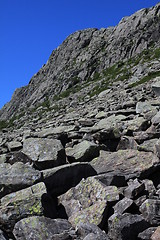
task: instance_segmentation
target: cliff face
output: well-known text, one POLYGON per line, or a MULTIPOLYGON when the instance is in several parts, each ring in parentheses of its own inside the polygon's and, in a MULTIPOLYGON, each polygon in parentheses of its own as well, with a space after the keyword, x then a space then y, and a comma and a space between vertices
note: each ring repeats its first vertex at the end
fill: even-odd
POLYGON ((160 3, 149 9, 142 9, 131 16, 123 18, 117 26, 104 29, 88 29, 76 32, 70 35, 57 49, 53 51, 48 61, 31 79, 28 85, 15 91, 10 102, 5 105, 0 111, 0 119, 7 119, 19 112, 23 110, 35 107, 44 102, 46 98, 53 102, 54 96, 56 96, 67 90, 79 85, 80 87, 84 83, 95 78, 96 74, 101 74, 108 68, 121 61, 125 61, 134 57, 146 50, 152 48, 153 50, 158 48, 160 44, 160 3))

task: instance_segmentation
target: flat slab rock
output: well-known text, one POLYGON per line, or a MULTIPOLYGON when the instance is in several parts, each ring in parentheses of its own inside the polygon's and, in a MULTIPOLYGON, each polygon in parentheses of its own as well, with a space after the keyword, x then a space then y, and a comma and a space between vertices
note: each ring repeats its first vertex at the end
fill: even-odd
POLYGON ((19 240, 44 239, 62 240, 69 239, 73 239, 70 234, 72 227, 70 223, 67 220, 63 219, 52 219, 41 216, 32 216, 34 217, 25 218, 16 223, 15 227, 13 232, 16 239, 19 240))
POLYGON ((31 187, 22 190, 9 194, 2 198, 1 197, 0 214, 0 224, 1 228, 7 231, 12 230, 16 222, 17 222, 23 218, 29 216, 36 215, 40 216, 43 215, 43 208, 41 200, 42 200, 42 196, 47 193, 45 185, 43 182, 36 184, 31 187))
POLYGON ((2 197, 7 194, 15 191, 20 190, 26 187, 28 187, 32 185, 36 182, 40 180, 41 176, 41 173, 30 166, 28 166, 20 162, 18 162, 12 165, 6 163, 2 164, 0 164, 0 197, 2 197))
POLYGON ((60 141, 55 139, 51 139, 35 138, 27 138, 29 139, 25 139, 23 145, 23 153, 24 153, 31 158, 35 165, 38 169, 44 169, 52 167, 55 167, 66 163, 66 158, 64 149, 60 141))
POLYGON ((112 153, 105 151, 100 151, 100 156, 92 160, 90 164, 95 169, 98 174, 107 173, 112 173, 116 175, 119 174, 123 175, 127 179, 134 177, 142 177, 140 176, 146 177, 150 175, 156 168, 156 167, 160 166, 160 162, 158 157, 152 153, 150 152, 140 152, 137 150, 130 149, 128 150, 120 150, 116 152, 112 153))
POLYGON ((60 202, 62 203, 65 208, 67 214, 72 225, 75 226, 80 223, 85 223, 89 222, 94 224, 97 225, 101 224, 101 223, 103 219, 103 215, 105 210, 108 206, 109 202, 113 202, 119 200, 119 192, 116 186, 106 186, 102 183, 93 177, 90 177, 85 180, 83 178, 82 180, 78 185, 59 197, 60 202))

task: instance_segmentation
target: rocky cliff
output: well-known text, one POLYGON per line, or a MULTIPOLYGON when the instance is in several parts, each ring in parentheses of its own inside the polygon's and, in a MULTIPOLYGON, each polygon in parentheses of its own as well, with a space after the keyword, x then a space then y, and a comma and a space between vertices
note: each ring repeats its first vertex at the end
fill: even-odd
POLYGON ((0 112, 0 117, 3 119, 7 119, 20 111, 37 106, 48 98, 53 102, 55 95, 58 95, 69 89, 76 87, 96 78, 99 74, 101 75, 110 67, 119 62, 125 61, 136 56, 146 50, 159 47, 160 31, 160 6, 159 4, 150 9, 142 9, 131 16, 123 18, 117 26, 106 29, 88 29, 76 32, 68 37, 57 49, 53 51, 47 63, 42 67, 38 73, 34 75, 27 86, 16 90, 10 102, 6 104, 0 112))
POLYGON ((10 102, 1 110, 0 133, 0 239, 27 240, 53 239, 60 240, 160 240, 160 113, 160 44, 159 40, 160 30, 160 4, 150 9, 143 9, 131 16, 123 19, 116 27, 105 29, 89 29, 77 32, 68 37, 59 48, 53 51, 46 65, 32 78, 27 86, 16 90, 10 102))

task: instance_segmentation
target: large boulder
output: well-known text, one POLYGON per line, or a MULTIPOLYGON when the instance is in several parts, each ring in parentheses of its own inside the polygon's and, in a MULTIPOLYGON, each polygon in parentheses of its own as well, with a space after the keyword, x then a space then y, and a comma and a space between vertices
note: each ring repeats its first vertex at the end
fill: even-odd
POLYGON ((114 128, 119 129, 121 129, 123 125, 123 120, 124 120, 127 118, 123 115, 113 115, 115 114, 112 115, 107 118, 105 118, 101 120, 93 126, 93 129, 98 130, 109 130, 114 128))
POLYGON ((159 213, 160 205, 160 200, 158 199, 146 199, 148 200, 144 201, 140 207, 140 211, 145 219, 150 223, 153 224, 160 225, 160 211, 159 213))
POLYGON ((66 148, 66 154, 68 158, 69 162, 87 162, 91 161, 91 160, 99 155, 99 146, 94 143, 90 142, 86 140, 85 140, 80 143, 74 146, 72 147, 74 148, 66 148))
POLYGON ((147 101, 143 102, 138 102, 136 105, 136 113, 141 115, 148 119, 151 119, 155 114, 156 116, 157 111, 157 108, 156 107, 151 105, 151 102, 147 101))
POLYGON ((0 164, 0 197, 2 197, 7 194, 18 190, 23 189, 32 185, 41 179, 41 173, 37 170, 34 169, 30 166, 28 166, 20 162, 18 162, 12 165, 8 164, 9 163, 0 164))
POLYGON ((30 157, 34 163, 35 166, 39 169, 45 169, 58 166, 66 163, 66 160, 65 151, 60 141, 55 139, 50 139, 32 138, 27 138, 29 139, 25 139, 23 145, 23 151, 26 155, 30 157))
POLYGON ((33 186, 7 195, 1 199, 0 212, 0 225, 3 229, 7 231, 12 230, 16 222, 28 216, 32 216, 35 215, 39 216, 44 214, 43 213, 42 198, 43 195, 47 194, 47 191, 45 186, 43 182, 33 185, 33 186))
POLYGON ((148 176, 152 173, 160 166, 160 162, 158 157, 152 153, 150 152, 140 152, 136 150, 130 149, 126 150, 120 150, 116 152, 112 153, 104 151, 100 151, 100 156, 96 158, 91 161, 91 166, 95 169, 98 174, 107 173, 112 173, 115 175, 120 175, 125 176, 126 180, 127 179, 134 177, 144 177, 148 176))
POLYGON ((54 196, 58 196, 64 193, 70 189, 70 188, 75 186, 83 179, 81 178, 86 178, 90 176, 96 175, 96 171, 91 167, 89 163, 74 163, 70 164, 67 164, 57 167, 50 169, 44 170, 42 171, 43 179, 43 180, 46 185, 48 191, 54 196))
POLYGON ((149 225, 143 218, 142 216, 134 214, 135 215, 133 215, 129 213, 124 213, 126 214, 114 214, 109 218, 108 223, 108 235, 110 239, 115 240, 137 240, 137 237, 139 233, 146 229, 149 225))
POLYGON ((25 218, 16 223, 15 227, 13 232, 16 239, 19 240, 44 239, 62 240, 69 239, 73 239, 70 234, 72 227, 70 223, 66 220, 62 219, 52 219, 41 216, 35 216, 31 217, 25 218))
POLYGON ((69 218, 69 221, 75 226, 80 223, 85 223, 89 222, 94 224, 97 225, 101 225, 101 227, 104 223, 104 218, 106 221, 107 210, 112 202, 119 200, 119 192, 116 186, 106 186, 102 183, 93 177, 90 177, 85 180, 83 178, 82 180, 78 185, 59 197, 60 202, 64 205, 67 214, 69 218))

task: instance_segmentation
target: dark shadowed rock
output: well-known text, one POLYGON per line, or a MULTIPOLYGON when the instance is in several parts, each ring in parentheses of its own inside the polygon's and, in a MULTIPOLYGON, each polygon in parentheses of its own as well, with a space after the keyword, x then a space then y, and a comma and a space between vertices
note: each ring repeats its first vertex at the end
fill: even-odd
POLYGON ((21 142, 15 141, 11 141, 13 142, 8 142, 6 145, 9 151, 13 151, 21 149, 23 147, 21 142))
POLYGON ((8 240, 8 238, 6 234, 1 230, 0 231, 0 239, 3 240, 8 240))
POLYGON ((128 213, 124 213, 126 214, 120 215, 115 214, 110 217, 108 221, 109 227, 108 235, 110 239, 115 240, 137 240, 137 237, 139 233, 146 229, 149 225, 143 218, 142 216, 138 215, 133 215, 128 213))
POLYGON ((99 180, 104 184, 107 186, 110 186, 123 187, 127 185, 126 181, 124 176, 119 175, 115 175, 112 173, 108 173, 104 174, 101 174, 94 177, 99 180))
POLYGON ((71 224, 66 220, 62 219, 50 219, 45 217, 33 216, 34 217, 25 218, 16 223, 15 227, 13 232, 16 239, 19 240, 44 239, 49 240, 53 239, 54 240, 71 240, 73 239, 70 234, 70 232, 72 228, 71 224))
POLYGON ((136 142, 133 137, 126 136, 122 136, 120 140, 116 150, 118 151, 118 150, 133 149, 137 150, 137 146, 138 146, 136 142))
POLYGON ((26 165, 20 162, 18 162, 12 165, 6 163, 2 164, 0 164, 0 197, 2 197, 6 194, 22 189, 29 186, 33 185, 35 182, 40 181, 41 177, 41 173, 38 171, 29 166, 26 165))
POLYGON ((20 152, 16 152, 7 154, 6 158, 5 162, 6 160, 6 163, 10 163, 11 165, 15 163, 16 162, 21 162, 25 164, 25 163, 29 163, 31 164, 32 162, 30 158, 25 154, 23 152, 19 151, 20 152))
POLYGON ((24 140, 23 148, 23 152, 28 156, 31 158, 35 165, 38 169, 44 169, 52 167, 55 167, 66 163, 66 158, 64 149, 60 141, 55 139, 49 139, 33 138, 29 138, 24 140))
POLYGON ((76 186, 82 179, 82 178, 86 178, 90 176, 96 175, 96 171, 87 163, 71 163, 73 164, 68 164, 64 165, 51 169, 45 170, 42 172, 44 181, 46 185, 48 190, 53 196, 57 196, 62 194, 69 190, 69 188, 76 186))
POLYGON ((104 151, 100 151, 100 156, 96 158, 91 161, 91 166, 96 170, 98 174, 104 173, 111 172, 116 175, 122 175, 126 177, 126 179, 133 177, 140 177, 149 176, 160 164, 159 158, 154 155, 154 154, 150 152, 148 153, 144 152, 140 152, 136 150, 120 150, 116 152, 112 153, 111 153, 104 151))
POLYGON ((152 236, 156 229, 156 227, 153 227, 149 228, 138 234, 138 239, 143 240, 151 240, 151 236, 152 236))

